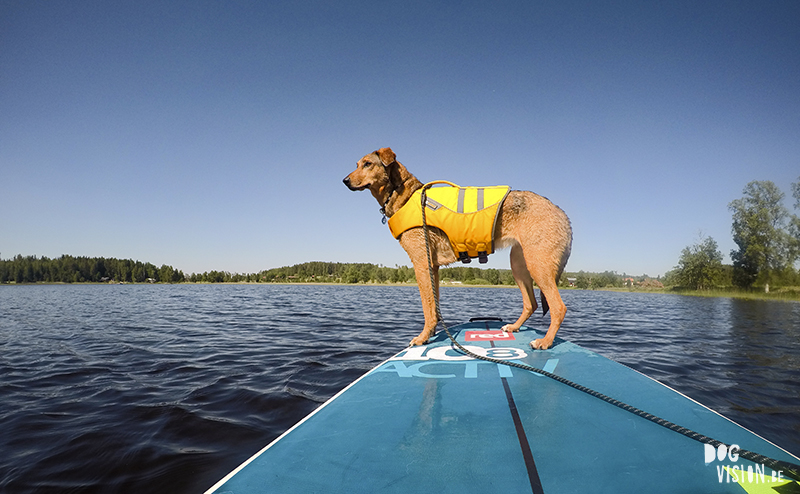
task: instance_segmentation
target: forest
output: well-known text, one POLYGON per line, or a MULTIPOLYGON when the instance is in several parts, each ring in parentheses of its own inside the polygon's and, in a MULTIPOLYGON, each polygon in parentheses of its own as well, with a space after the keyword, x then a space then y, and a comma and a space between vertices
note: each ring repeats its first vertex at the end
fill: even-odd
POLYGON ((140 283, 149 282, 175 283, 185 281, 183 272, 167 265, 158 267, 148 262, 107 258, 74 257, 67 254, 55 259, 43 257, 17 255, 13 258, 6 260, 0 259, 0 283, 55 283, 118 282, 140 283))

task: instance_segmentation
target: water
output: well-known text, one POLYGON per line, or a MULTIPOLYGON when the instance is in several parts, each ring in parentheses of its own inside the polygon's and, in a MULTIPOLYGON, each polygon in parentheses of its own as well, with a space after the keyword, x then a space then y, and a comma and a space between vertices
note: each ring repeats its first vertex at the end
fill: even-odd
MULTIPOLYGON (((80 285, 72 286, 0 286, 0 492, 201 492, 350 382, 403 347, 421 328, 423 322, 417 287, 229 285, 80 285)), ((626 364, 690 396, 796 454, 800 453, 800 303, 693 298, 674 295, 568 291, 562 293, 570 312, 558 335, 626 364)), ((514 321, 522 304, 516 289, 458 287, 443 289, 442 311, 452 324, 476 315, 495 315, 514 321)), ((528 323, 544 329, 549 320, 536 315, 528 323)))

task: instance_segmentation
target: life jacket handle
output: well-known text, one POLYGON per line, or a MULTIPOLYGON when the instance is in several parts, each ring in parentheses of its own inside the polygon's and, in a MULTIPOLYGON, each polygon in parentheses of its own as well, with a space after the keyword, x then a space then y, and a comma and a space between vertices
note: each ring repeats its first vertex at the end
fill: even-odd
POLYGON ((444 180, 437 180, 430 182, 426 183, 423 187, 429 187, 433 185, 441 184, 445 184, 456 188, 460 187, 452 182, 444 180))

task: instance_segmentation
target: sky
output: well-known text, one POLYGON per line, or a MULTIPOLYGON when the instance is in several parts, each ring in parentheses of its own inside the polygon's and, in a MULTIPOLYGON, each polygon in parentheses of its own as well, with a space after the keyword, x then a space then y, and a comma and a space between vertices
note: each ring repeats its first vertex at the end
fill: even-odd
MULTIPOLYGON (((369 192, 351 192, 341 183, 360 157, 382 147, 392 147, 400 161, 423 182, 442 179, 465 185, 507 185, 548 197, 571 217, 574 239, 568 270, 660 275, 676 266, 682 250, 704 235, 716 239, 727 263, 733 244, 728 206, 751 180, 771 180, 787 195, 786 208, 793 209, 790 185, 800 177, 800 1, 677 1, 673 2, 485 1, 254 1, 0 1, 0 259, 17 255, 113 257, 174 266, 188 273, 214 270, 247 273, 310 261, 365 262, 390 266, 411 264, 382 221, 379 206, 369 192)), ((484 267, 508 268, 508 252, 498 251, 484 267)))

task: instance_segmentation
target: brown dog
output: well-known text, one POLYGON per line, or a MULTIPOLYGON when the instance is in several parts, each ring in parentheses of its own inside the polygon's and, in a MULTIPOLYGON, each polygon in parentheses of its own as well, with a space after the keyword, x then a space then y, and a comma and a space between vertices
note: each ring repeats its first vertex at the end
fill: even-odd
MULTIPOLYGON (((511 191, 503 202, 495 227, 495 242, 498 248, 511 247, 510 262, 513 276, 522 293, 523 311, 517 322, 503 326, 503 331, 517 331, 537 307, 533 286, 534 280, 541 289, 543 311, 551 310, 551 322, 545 337, 530 343, 534 349, 547 349, 551 347, 555 336, 566 314, 566 308, 559 294, 557 283, 565 267, 571 251, 572 235, 570 221, 564 212, 544 197, 525 191, 511 191)), ((396 160, 396 154, 389 148, 382 148, 358 160, 356 169, 342 181, 353 191, 369 189, 380 205, 384 214, 389 217, 399 210, 423 184, 396 160)), ((403 232, 398 240, 413 264, 421 297, 426 324, 421 333, 411 341, 411 345, 424 345, 433 333, 438 322, 435 309, 434 288, 438 297, 439 285, 438 267, 454 263, 458 259, 446 235, 438 228, 429 228, 434 276, 436 286, 432 288, 423 230, 418 227, 403 232)))

